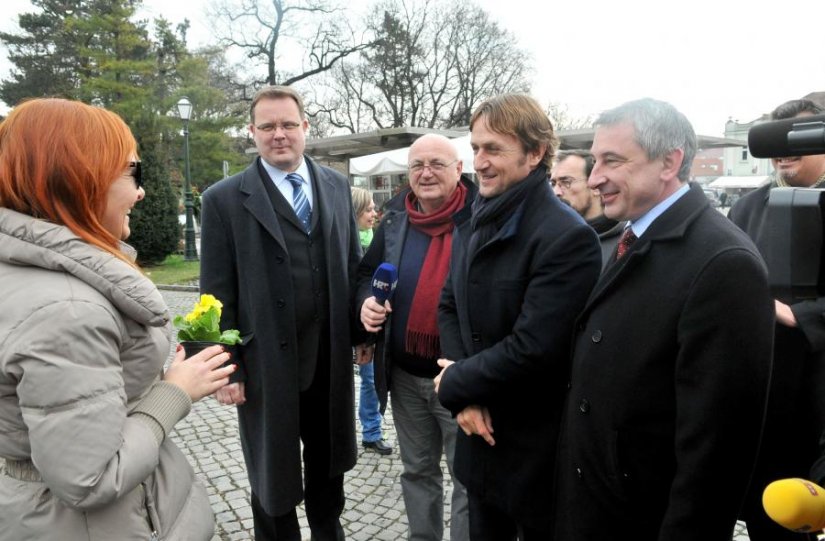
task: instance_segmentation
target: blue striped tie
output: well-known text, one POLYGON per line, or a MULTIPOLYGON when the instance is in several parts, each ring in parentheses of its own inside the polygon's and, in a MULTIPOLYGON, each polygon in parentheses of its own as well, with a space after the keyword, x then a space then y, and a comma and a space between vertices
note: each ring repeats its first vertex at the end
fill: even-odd
POLYGON ((311 232, 310 231, 311 209, 306 194, 303 189, 304 181, 302 177, 296 173, 290 173, 285 177, 293 185, 293 207, 298 218, 302 222, 307 233, 311 232))

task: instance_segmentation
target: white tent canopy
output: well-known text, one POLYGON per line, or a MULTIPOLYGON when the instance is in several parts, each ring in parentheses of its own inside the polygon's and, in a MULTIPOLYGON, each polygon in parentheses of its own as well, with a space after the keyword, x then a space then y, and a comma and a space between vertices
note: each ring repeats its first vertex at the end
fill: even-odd
MULTIPOLYGON (((408 173, 408 159, 409 147, 406 147, 350 159, 349 166, 350 175, 367 176, 408 173)), ((473 173, 473 154, 468 135, 452 139, 463 163, 463 173, 473 173)))
POLYGON ((755 189, 769 182, 770 178, 771 177, 762 175, 760 176, 723 176, 719 177, 708 184, 709 188, 720 189, 755 189))

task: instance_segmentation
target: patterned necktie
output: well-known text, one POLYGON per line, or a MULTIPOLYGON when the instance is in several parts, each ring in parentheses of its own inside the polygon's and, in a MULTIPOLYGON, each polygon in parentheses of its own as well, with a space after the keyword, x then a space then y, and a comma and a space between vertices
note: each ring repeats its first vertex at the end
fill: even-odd
POLYGON ((290 173, 285 177, 293 185, 293 207, 297 216, 304 226, 306 233, 310 232, 311 209, 305 192, 303 188, 304 182, 302 177, 296 173, 290 173))
POLYGON ((631 227, 627 227, 620 238, 617 247, 617 259, 620 259, 625 253, 633 244, 638 238, 633 232, 631 227))

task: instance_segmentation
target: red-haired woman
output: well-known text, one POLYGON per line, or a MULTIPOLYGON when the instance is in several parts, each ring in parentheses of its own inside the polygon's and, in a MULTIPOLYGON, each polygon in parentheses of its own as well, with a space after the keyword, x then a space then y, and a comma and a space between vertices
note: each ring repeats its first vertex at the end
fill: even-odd
POLYGON ((219 368, 229 357, 217 345, 186 360, 181 349, 166 372, 162 371, 170 349, 169 311, 158 291, 133 263, 131 249, 122 242, 129 234, 129 210, 144 197, 135 140, 120 117, 100 108, 61 99, 37 99, 20 104, 0 125, 0 394, 0 484, 0 540, 209 540, 215 526, 207 496, 182 453, 167 437, 175 424, 187 414, 192 403, 224 386, 233 367, 219 368))

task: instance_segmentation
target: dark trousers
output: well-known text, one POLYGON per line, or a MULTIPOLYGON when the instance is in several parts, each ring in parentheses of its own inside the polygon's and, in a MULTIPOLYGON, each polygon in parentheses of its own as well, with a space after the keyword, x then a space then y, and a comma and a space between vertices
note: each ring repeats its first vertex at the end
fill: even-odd
POLYGON ((519 523, 511 516, 499 508, 485 501, 468 490, 470 541, 547 541, 553 538, 552 531, 541 531, 533 529, 519 523))
MULTIPOLYGON (((343 541, 345 537, 339 518, 344 508, 345 503, 343 474, 330 478, 329 377, 329 355, 320 351, 314 380, 308 389, 300 393, 300 433, 303 444, 304 480, 304 500, 307 519, 313 541, 343 541)), ((256 541, 301 541, 300 529, 295 509, 276 518, 264 512, 253 492, 251 500, 256 541)))

